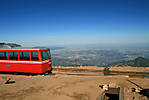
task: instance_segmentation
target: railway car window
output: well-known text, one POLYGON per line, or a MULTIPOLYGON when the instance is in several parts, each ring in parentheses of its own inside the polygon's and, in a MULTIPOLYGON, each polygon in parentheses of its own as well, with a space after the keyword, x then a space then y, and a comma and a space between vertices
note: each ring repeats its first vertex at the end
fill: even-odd
POLYGON ((0 52, 0 60, 7 60, 7 52, 0 52))
POLYGON ((18 60, 18 52, 9 52, 9 60, 18 60))
POLYGON ((51 59, 51 57, 50 50, 48 50, 49 59, 51 59))
POLYGON ((29 60, 30 59, 29 56, 29 52, 20 52, 19 55, 20 56, 20 60, 29 60))
POLYGON ((36 52, 31 52, 31 60, 39 60, 38 57, 38 53, 36 52))
POLYGON ((48 59, 47 52, 48 51, 42 51, 41 53, 42 59, 43 61, 48 59))

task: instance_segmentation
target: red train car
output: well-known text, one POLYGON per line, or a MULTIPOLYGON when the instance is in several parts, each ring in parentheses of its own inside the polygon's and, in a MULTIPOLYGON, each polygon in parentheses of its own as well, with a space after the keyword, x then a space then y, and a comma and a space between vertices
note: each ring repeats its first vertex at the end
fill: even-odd
POLYGON ((52 65, 50 50, 49 48, 10 48, 8 49, 0 49, 0 72, 13 72, 30 73, 37 73, 41 74, 47 72, 51 72, 52 70, 52 65))

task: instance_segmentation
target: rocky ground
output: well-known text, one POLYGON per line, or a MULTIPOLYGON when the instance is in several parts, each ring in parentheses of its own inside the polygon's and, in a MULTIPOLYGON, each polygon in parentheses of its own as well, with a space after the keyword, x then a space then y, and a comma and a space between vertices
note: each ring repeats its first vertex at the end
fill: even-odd
POLYGON ((137 87, 133 84, 127 81, 128 79, 136 83, 142 87, 146 89, 149 88, 149 79, 147 78, 129 78, 129 77, 125 75, 105 76, 99 72, 78 71, 61 71, 57 69, 52 72, 55 74, 43 76, 43 75, 34 76, 20 75, 0 74, 0 100, 100 100, 100 98, 104 90, 99 87, 99 85, 115 83, 118 86, 124 87, 125 88, 125 92, 124 94, 125 100, 148 100, 147 97, 141 95, 137 93, 133 93, 131 92, 131 88, 135 88, 137 87), (10 79, 10 84, 5 84, 6 80, 10 79))

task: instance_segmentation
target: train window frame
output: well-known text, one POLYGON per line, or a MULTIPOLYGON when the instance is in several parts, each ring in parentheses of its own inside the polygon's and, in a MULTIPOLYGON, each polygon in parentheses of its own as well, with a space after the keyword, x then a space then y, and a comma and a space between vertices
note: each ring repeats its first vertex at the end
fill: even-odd
POLYGON ((8 52, 9 58, 9 60, 18 60, 18 52, 14 52, 8 52), (12 57, 11 54, 11 53, 12 53, 12 57))
POLYGON ((19 52, 19 60, 31 61, 30 60, 30 52, 19 52), (25 54, 25 53, 27 53, 27 58, 25 54), (22 56, 22 57, 21 58, 21 56, 22 56))
POLYGON ((41 55, 42 61, 48 60, 48 56, 47 51, 41 51, 41 55), (46 55, 46 56, 45 57, 45 55, 46 55))
POLYGON ((0 60, 4 60, 8 60, 7 55, 8 57, 7 52, 6 52, 0 52, 0 60), (4 56, 5 57, 1 57, 1 54, 3 53, 5 54, 3 54, 4 56), (1 59, 1 58, 2 58, 3 59, 1 59))
POLYGON ((48 52, 49 59, 51 59, 51 54, 49 49, 48 52))
POLYGON ((39 56, 38 52, 33 52, 35 51, 31 52, 31 61, 39 61, 39 56), (35 54, 36 56, 37 57, 33 56, 34 54, 32 53, 37 53, 35 54))

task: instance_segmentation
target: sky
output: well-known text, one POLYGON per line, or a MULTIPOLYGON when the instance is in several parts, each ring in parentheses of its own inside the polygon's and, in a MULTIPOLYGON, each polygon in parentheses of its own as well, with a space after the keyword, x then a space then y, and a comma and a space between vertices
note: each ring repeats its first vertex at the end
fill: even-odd
POLYGON ((117 44, 149 44, 149 0, 0 0, 0 42, 11 42, 20 44, 24 46, 36 46, 65 45, 100 44, 112 44, 110 45, 117 44))

